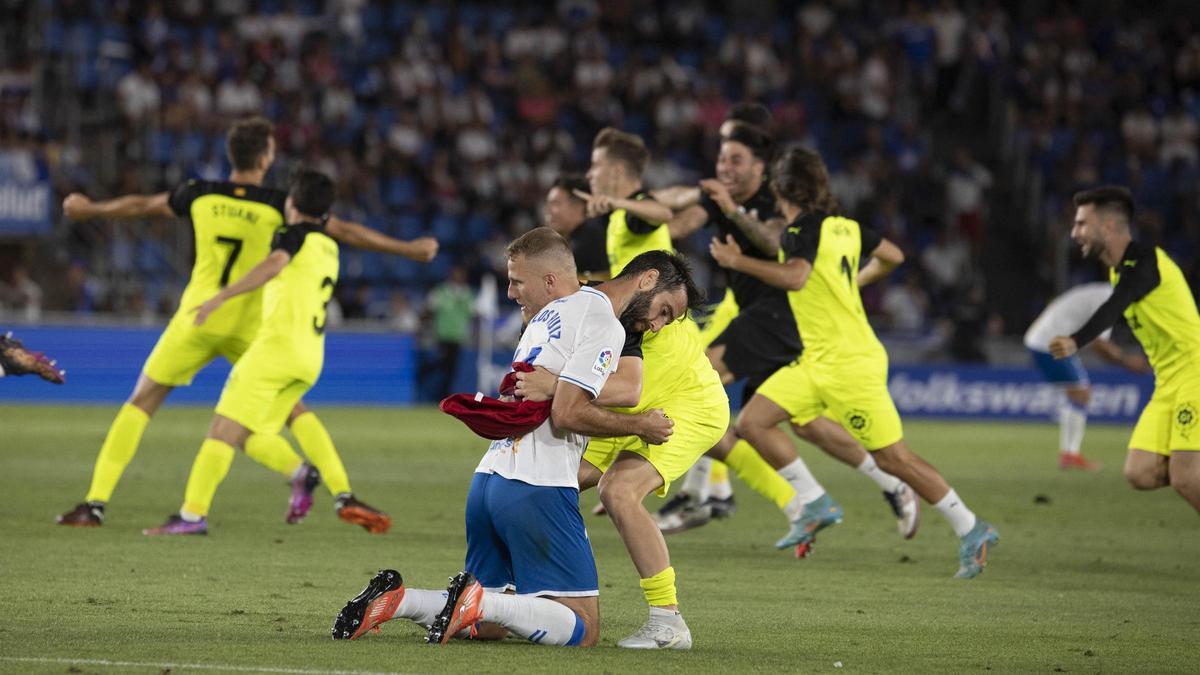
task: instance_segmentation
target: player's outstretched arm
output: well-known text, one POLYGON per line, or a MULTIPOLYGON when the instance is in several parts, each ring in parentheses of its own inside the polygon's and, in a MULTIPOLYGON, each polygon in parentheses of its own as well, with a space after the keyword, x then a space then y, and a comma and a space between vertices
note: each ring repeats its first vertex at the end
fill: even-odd
POLYGON ((901 249, 893 243, 886 239, 882 239, 879 245, 870 253, 871 259, 860 270, 857 277, 859 288, 883 279, 904 262, 905 258, 901 249))
POLYGON ((707 213, 701 206, 693 206, 674 214, 668 223, 668 227, 671 238, 675 240, 686 238, 706 224, 708 219, 707 213))
POLYGON ((679 185, 650 191, 650 195, 654 200, 676 212, 682 211, 699 204, 701 191, 698 187, 694 186, 679 185))
POLYGON ((1144 297, 1158 286, 1161 280, 1154 249, 1150 249, 1134 259, 1123 263, 1120 278, 1111 295, 1078 331, 1069 337, 1060 336, 1053 339, 1050 344, 1051 354, 1056 358, 1064 358, 1068 357, 1100 336, 1106 330, 1112 327, 1130 305, 1144 297))
POLYGON ((1091 347, 1107 362, 1121 367, 1132 372, 1140 374, 1147 374, 1153 371, 1144 355, 1132 352, 1127 353, 1109 339, 1097 338, 1091 343, 1091 347))
POLYGON ((406 257, 418 262, 427 263, 436 256, 439 246, 438 241, 432 237, 421 237, 408 241, 391 237, 361 224, 331 216, 326 225, 326 232, 337 241, 357 248, 406 257))
POLYGON ((613 209, 624 209, 631 214, 650 224, 666 224, 672 219, 673 213, 671 209, 651 198, 641 199, 629 199, 619 198, 611 200, 613 209))
POLYGON ((614 412, 593 404, 590 392, 569 382, 560 381, 551 409, 551 422, 558 428, 593 437, 615 437, 633 434, 650 444, 662 444, 672 434, 673 422, 657 409, 634 415, 614 412))
POLYGON ((281 272, 291 260, 291 256, 286 250, 276 249, 262 262, 245 275, 232 284, 224 288, 217 294, 193 310, 197 312, 195 325, 202 325, 210 314, 215 311, 227 301, 235 296, 255 290, 261 287, 281 272))
POLYGON ((70 219, 76 221, 84 221, 97 218, 173 217, 175 214, 169 204, 170 193, 163 192, 149 195, 128 195, 108 200, 97 202, 80 193, 71 193, 63 200, 63 213, 70 219))
POLYGON ((710 252, 715 261, 722 267, 747 274, 775 287, 791 291, 802 289, 807 281, 812 269, 811 263, 803 258, 792 258, 782 263, 765 260, 744 255, 732 236, 727 235, 724 241, 714 237, 710 244, 710 252))

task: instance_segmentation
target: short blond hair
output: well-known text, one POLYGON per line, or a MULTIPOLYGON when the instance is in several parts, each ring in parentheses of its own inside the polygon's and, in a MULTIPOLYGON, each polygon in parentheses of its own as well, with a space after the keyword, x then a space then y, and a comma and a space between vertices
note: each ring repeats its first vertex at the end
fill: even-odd
POLYGON ((520 257, 539 260, 554 266, 565 273, 569 267, 572 276, 576 275, 574 255, 569 245, 564 237, 549 227, 542 226, 532 229, 511 242, 506 248, 506 254, 509 259, 520 257))
POLYGON ((595 138, 593 145, 594 149, 605 149, 608 157, 621 162, 625 166, 630 177, 636 179, 640 179, 650 159, 650 154, 642 138, 634 134, 611 127, 606 127, 599 132, 595 138))

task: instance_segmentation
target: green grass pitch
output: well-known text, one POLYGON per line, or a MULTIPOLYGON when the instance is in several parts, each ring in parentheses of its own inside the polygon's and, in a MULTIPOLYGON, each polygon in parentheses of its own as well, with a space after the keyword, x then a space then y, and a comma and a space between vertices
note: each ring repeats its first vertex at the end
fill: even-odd
MULTIPOLYGON (((691 653, 640 653, 618 650, 614 642, 638 627, 646 614, 634 571, 609 521, 586 516, 601 577, 601 645, 591 650, 543 648, 512 639, 499 644, 455 643, 441 649, 424 645, 413 623, 385 624, 383 632, 352 643, 330 640, 332 617, 378 568, 396 567, 412 587, 441 587, 463 562, 463 501, 474 465, 486 446, 456 422, 431 409, 319 408, 350 470, 356 493, 394 516, 392 532, 376 537, 336 520, 329 493, 322 491, 308 521, 292 527, 283 522, 288 489, 279 477, 239 456, 216 499, 207 537, 151 539, 140 534, 179 506, 186 476, 211 414, 206 408, 166 407, 152 422, 99 530, 75 530, 54 526, 52 518, 84 497, 95 455, 116 407, 5 407, 0 418, 0 673, 369 672, 880 672, 1195 672, 1200 623, 1200 524, 1194 512, 1170 490, 1135 494, 1119 475, 1127 428, 1092 426, 1084 449, 1106 465, 1099 475, 1058 472, 1055 466, 1057 430, 1051 425, 909 423, 909 443, 940 469, 972 508, 998 526, 1003 538, 984 574, 972 582, 952 581, 958 542, 940 516, 926 506, 920 534, 909 543, 899 540, 880 494, 866 478, 806 447, 801 451, 815 473, 845 509, 845 523, 822 533, 813 557, 799 561, 771 546, 787 525, 775 508, 737 483, 737 516, 669 539, 684 613, 696 641, 691 653)), ((581 504, 590 509, 597 497, 586 493, 581 504)))

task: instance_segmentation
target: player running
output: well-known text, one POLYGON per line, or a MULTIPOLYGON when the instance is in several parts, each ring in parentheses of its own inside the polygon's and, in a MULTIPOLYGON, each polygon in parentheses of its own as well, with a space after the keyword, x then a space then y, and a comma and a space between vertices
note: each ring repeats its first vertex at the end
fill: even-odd
POLYGON ((43 353, 30 351, 9 331, 0 336, 0 377, 34 374, 44 380, 57 384, 63 384, 65 380, 65 372, 57 367, 57 362, 47 357, 43 353))
MULTIPOLYGON (((239 278, 267 257, 274 232, 284 223, 283 207, 287 192, 261 186, 276 157, 272 123, 259 117, 235 122, 226 136, 226 149, 232 170, 228 181, 187 181, 171 193, 125 196, 97 203, 76 192, 64 199, 64 214, 76 221, 98 218, 188 217, 195 232, 195 265, 177 311, 146 362, 131 395, 114 420, 97 457, 90 488, 84 502, 56 518, 62 526, 93 527, 102 525, 106 506, 125 468, 132 461, 147 423, 175 387, 190 385, 195 374, 219 356, 235 363, 253 339, 261 321, 261 292, 249 293, 232 301, 202 327, 195 327, 189 310, 239 278)), ((323 479, 334 498, 339 517, 375 532, 386 531, 391 518, 354 497, 346 471, 326 429, 314 414, 299 401, 286 422, 311 464, 304 463, 282 436, 254 434, 244 444, 248 457, 291 478, 292 492, 287 521, 296 523, 306 515, 318 480, 323 479)), ((325 228, 329 235, 347 244, 428 262, 437 252, 437 242, 429 237, 406 242, 388 237, 356 223, 331 217, 325 228)))
POLYGON ((476 469, 466 506, 467 546, 466 571, 453 578, 447 592, 406 588, 398 571, 383 570, 338 613, 333 630, 334 639, 355 639, 392 618, 408 618, 428 629, 426 641, 443 644, 456 635, 496 640, 511 632, 539 645, 594 646, 599 636, 598 582, 594 560, 578 506, 578 471, 588 436, 636 432, 649 443, 661 443, 671 435, 672 424, 659 409, 623 415, 594 404, 614 369, 627 330, 659 328, 687 312, 692 282, 677 260, 665 254, 643 256, 630 264, 628 273, 594 288, 579 288, 571 252, 563 238, 547 228, 538 228, 508 246, 509 297, 517 301, 528 324, 513 358, 552 371, 561 384, 547 420, 525 436, 494 441, 476 469), (554 301, 555 289, 565 286, 575 290, 554 301))
MULTIPOLYGON (((1098 282, 1081 285, 1068 290, 1050 303, 1034 321, 1025 334, 1024 343, 1045 380, 1064 390, 1059 404, 1060 448, 1058 463, 1060 470, 1078 469, 1088 471, 1098 471, 1101 466, 1080 454, 1088 415, 1087 407, 1090 400, 1090 384, 1086 370, 1077 354, 1057 361, 1050 353, 1049 343, 1055 336, 1072 334, 1081 327, 1112 294, 1112 287, 1109 283, 1098 282)), ((1136 354, 1126 354, 1110 340, 1111 329, 1107 329, 1091 343, 1094 350, 1107 361, 1137 373, 1150 373, 1149 365, 1143 356, 1136 354)))
POLYGON ((267 259, 202 303, 184 308, 180 315, 191 316, 196 327, 219 321, 220 309, 233 306, 262 287, 262 323, 252 342, 238 358, 224 386, 208 435, 197 455, 189 478, 182 508, 162 526, 144 531, 147 535, 207 534, 206 518, 215 491, 229 470, 237 447, 243 450, 252 433, 275 438, 304 393, 317 381, 324 362, 325 308, 339 275, 338 245, 324 230, 336 191, 331 179, 317 172, 302 168, 294 173, 284 207, 287 225, 275 233, 267 259))
POLYGON ((1149 490, 1169 485, 1195 509, 1200 512, 1200 432, 1196 429, 1200 407, 1200 319, 1193 296, 1180 269, 1162 249, 1133 239, 1131 229, 1135 205, 1129 189, 1117 186, 1103 186, 1075 194, 1076 213, 1071 235, 1086 257, 1095 257, 1110 269, 1113 293, 1073 335, 1054 337, 1048 347, 1056 359, 1068 359, 1111 327, 1122 315, 1144 349, 1155 374, 1155 392, 1143 410, 1130 439, 1123 473, 1134 489, 1149 490))
POLYGON ((818 154, 796 146, 783 152, 772 166, 770 185, 789 224, 782 238, 778 263, 744 255, 734 239, 714 240, 709 249, 720 266, 756 277, 786 291, 806 348, 801 358, 769 377, 739 415, 735 428, 790 482, 806 506, 775 546, 785 548, 809 542, 819 530, 840 520, 841 508, 828 496, 798 459, 791 441, 777 425, 787 419, 803 428, 826 411, 845 426, 865 448, 872 452, 881 469, 904 481, 945 516, 960 539, 958 578, 973 578, 985 568, 988 550, 1000 539, 997 530, 974 514, 934 468, 910 450, 903 440, 901 421, 887 389, 887 354, 865 317, 858 288, 881 279, 904 260, 899 248, 853 220, 840 216, 830 190, 827 170, 818 154), (870 259, 860 270, 859 262, 864 255, 870 259))
MULTIPOLYGON (((716 229, 716 238, 733 238, 746 254, 765 260, 775 260, 784 222, 764 176, 771 151, 771 138, 752 126, 735 122, 725 131, 718 156, 715 179, 701 180, 699 202, 677 213, 670 224, 673 239, 684 238, 705 225, 716 229)), ((728 291, 700 336, 708 357, 724 384, 745 380, 742 401, 749 401, 760 384, 773 373, 799 357, 804 347, 785 292, 744 273, 728 270, 728 291)), ((797 512, 803 508, 790 484, 776 473, 732 428, 688 473, 679 492, 657 513, 658 523, 666 534, 704 525, 713 517, 724 517, 733 511, 733 494, 727 476, 710 482, 707 467, 725 462, 750 486, 786 512, 797 512)), ((875 481, 897 519, 898 530, 905 539, 915 535, 919 522, 919 505, 912 490, 900 480, 881 470, 869 453, 833 420, 819 416, 809 426, 796 429, 797 435, 875 481)))

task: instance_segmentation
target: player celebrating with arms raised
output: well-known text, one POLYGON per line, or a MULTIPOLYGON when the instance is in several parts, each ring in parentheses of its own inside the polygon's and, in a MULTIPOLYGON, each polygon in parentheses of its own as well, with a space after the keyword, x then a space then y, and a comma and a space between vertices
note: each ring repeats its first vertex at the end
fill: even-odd
POLYGON ((318 172, 302 169, 294 173, 284 210, 288 224, 275 234, 268 257, 240 278, 200 305, 192 308, 195 326, 204 326, 222 307, 263 287, 263 322, 254 339, 229 374, 207 436, 196 457, 179 514, 170 516, 163 526, 144 531, 148 535, 207 534, 206 516, 217 488, 227 473, 237 448, 243 448, 251 434, 277 435, 294 407, 318 379, 324 361, 325 307, 339 275, 338 244, 325 233, 325 224, 336 194, 332 180, 318 172))
MULTIPOLYGON (((231 301, 203 327, 194 326, 190 309, 240 277, 268 256, 275 231, 283 224, 286 192, 262 186, 276 156, 272 125, 266 119, 255 117, 235 122, 226 135, 226 150, 232 169, 228 181, 187 181, 170 193, 125 196, 96 203, 78 192, 67 196, 62 207, 66 216, 77 221, 100 218, 189 217, 195 234, 196 261, 176 313, 145 363, 133 391, 112 424, 98 454, 86 500, 56 519, 62 526, 95 527, 103 524, 106 505, 123 473, 136 454, 144 428, 174 388, 189 385, 196 373, 220 356, 235 363, 253 339, 261 320, 261 293, 253 292, 231 301)), ((377 532, 386 531, 390 517, 353 497, 345 468, 326 429, 314 413, 298 402, 287 422, 296 439, 337 500, 339 518, 377 532)), ((248 457, 293 479, 293 493, 287 516, 288 522, 296 522, 307 514, 318 472, 300 460, 285 439, 277 435, 253 435, 244 446, 248 457)), ((330 217, 325 229, 331 236, 348 244, 428 262, 437 253, 437 240, 423 238, 407 242, 388 237, 359 224, 330 217)))
POLYGON ((1146 353, 1155 374, 1155 388, 1134 429, 1129 445, 1124 469, 1125 477, 1135 489, 1147 490, 1170 486, 1194 508, 1200 512, 1200 429, 1196 428, 1200 413, 1200 319, 1193 296, 1179 267, 1160 248, 1133 240, 1131 230, 1135 202, 1128 189, 1117 186, 1104 186, 1078 193, 1073 197, 1077 209, 1071 235, 1086 257, 1096 257, 1109 268, 1114 291, 1083 326, 1071 336, 1057 336, 1049 343, 1050 352, 1058 359, 1069 358, 1112 326, 1122 314, 1146 353))
POLYGON ((792 483, 805 508, 792 522, 791 531, 775 544, 781 549, 809 542, 818 530, 839 520, 841 509, 827 496, 798 459, 793 444, 777 424, 789 419, 803 427, 827 410, 875 457, 879 467, 907 483, 946 517, 960 539, 958 578, 973 578, 985 567, 988 549, 1000 539, 996 530, 969 510, 934 467, 912 452, 903 441, 901 421, 887 388, 887 354, 865 317, 859 287, 881 279, 904 260, 899 248, 853 220, 837 215, 825 164, 815 152, 794 145, 782 153, 772 166, 770 183, 789 225, 783 234, 778 263, 744 255, 734 240, 714 240, 709 249, 720 266, 754 276, 786 291, 806 348, 800 359, 769 377, 739 415, 735 429, 792 483), (871 258, 860 270, 862 256, 871 258))

